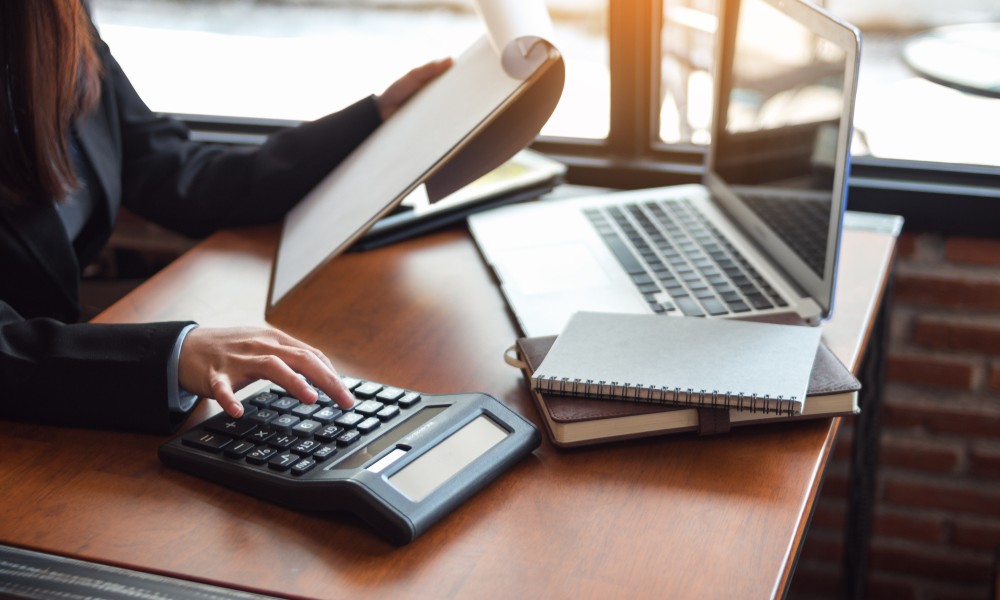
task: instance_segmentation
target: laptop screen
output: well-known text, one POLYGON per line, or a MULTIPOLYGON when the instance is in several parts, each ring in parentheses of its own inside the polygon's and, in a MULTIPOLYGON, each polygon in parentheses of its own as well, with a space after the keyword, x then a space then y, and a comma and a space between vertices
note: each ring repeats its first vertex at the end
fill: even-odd
POLYGON ((795 2, 776 0, 742 0, 726 3, 717 75, 716 109, 710 163, 711 176, 728 192, 722 203, 737 208, 738 217, 751 216, 748 233, 765 244, 771 254, 812 297, 822 300, 832 295, 836 251, 845 195, 856 70, 857 36, 844 36, 841 28, 822 27, 825 20, 813 18, 817 9, 795 2))

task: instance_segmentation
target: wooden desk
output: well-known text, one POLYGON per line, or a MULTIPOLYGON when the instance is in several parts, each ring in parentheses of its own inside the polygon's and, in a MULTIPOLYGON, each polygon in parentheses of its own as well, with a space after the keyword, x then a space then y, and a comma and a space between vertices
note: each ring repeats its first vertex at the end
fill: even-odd
MULTIPOLYGON (((399 598, 771 597, 781 595, 787 587, 839 425, 839 419, 740 429, 720 437, 673 436, 567 451, 546 444, 411 545, 396 549, 349 517, 308 515, 280 508, 162 466, 155 456, 162 437, 0 422, 1 542, 94 561, 254 591, 312 597, 399 598)), ((522 375, 501 359, 516 334, 501 297, 466 233, 458 229, 371 252, 345 255, 329 264, 321 280, 296 297, 295 310, 277 317, 274 324, 328 352, 341 371, 427 392, 486 390, 538 423, 522 375)), ((98 317, 103 322, 194 319, 207 326, 261 323, 276 228, 222 232, 207 240, 98 317)), ((823 326, 827 342, 846 363, 856 367, 885 284, 895 242, 891 233, 847 231, 836 318, 823 326)), ((204 402, 192 417, 200 421, 218 408, 204 402)))

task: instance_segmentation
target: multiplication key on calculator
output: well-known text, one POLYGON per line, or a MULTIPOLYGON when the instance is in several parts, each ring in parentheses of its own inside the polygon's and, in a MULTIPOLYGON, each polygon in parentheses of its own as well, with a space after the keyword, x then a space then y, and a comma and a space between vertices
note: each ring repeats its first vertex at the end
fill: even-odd
POLYGON ((237 419, 220 412, 164 443, 157 454, 163 463, 223 485, 294 509, 314 511, 345 511, 357 515, 388 540, 400 545, 412 540, 539 445, 541 436, 531 423, 489 395, 478 393, 431 395, 346 376, 342 380, 357 398, 354 408, 343 410, 322 392, 316 404, 303 404, 272 383, 261 382, 240 391, 245 414, 237 419))

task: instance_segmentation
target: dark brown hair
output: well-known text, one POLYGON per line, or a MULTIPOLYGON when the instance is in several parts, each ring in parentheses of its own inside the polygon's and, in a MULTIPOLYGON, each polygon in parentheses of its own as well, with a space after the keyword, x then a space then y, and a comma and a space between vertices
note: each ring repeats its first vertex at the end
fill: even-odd
POLYGON ((93 28, 81 0, 0 0, 0 206, 26 202, 45 202, 63 198, 77 183, 69 153, 68 137, 72 121, 95 105, 100 95, 100 64, 95 50, 93 28))

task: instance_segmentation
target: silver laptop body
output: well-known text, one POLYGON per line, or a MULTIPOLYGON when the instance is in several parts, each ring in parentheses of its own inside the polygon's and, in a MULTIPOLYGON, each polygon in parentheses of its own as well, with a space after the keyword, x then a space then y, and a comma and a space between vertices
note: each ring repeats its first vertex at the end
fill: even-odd
POLYGON ((740 0, 727 3, 719 18, 714 79, 715 112, 703 183, 542 201, 498 209, 469 217, 470 232, 495 275, 523 335, 557 334, 571 315, 580 310, 716 317, 738 317, 793 312, 813 324, 831 315, 847 183, 861 37, 855 28, 800 0, 740 0))

